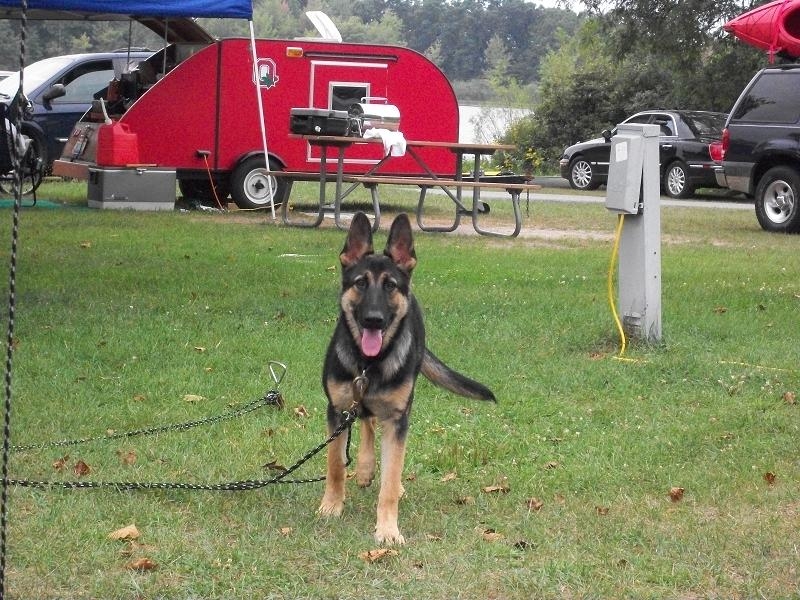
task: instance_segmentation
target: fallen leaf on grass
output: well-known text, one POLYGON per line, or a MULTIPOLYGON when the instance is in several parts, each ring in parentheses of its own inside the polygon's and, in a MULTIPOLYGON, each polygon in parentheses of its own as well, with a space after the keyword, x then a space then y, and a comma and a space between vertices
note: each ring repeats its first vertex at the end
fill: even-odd
POLYGON ((783 399, 786 404, 793 405, 796 403, 796 393, 792 391, 788 391, 783 394, 783 399))
POLYGON ((79 460, 74 467, 74 474, 78 477, 82 477, 88 475, 91 471, 90 466, 82 460, 79 460))
POLYGON ((196 352, 200 353, 204 353, 206 350, 206 348, 201 346, 196 346, 193 348, 196 352))
POLYGON ((558 461, 548 461, 544 466, 544 468, 549 470, 558 468, 560 465, 558 461))
POLYGON ((359 558, 368 563, 374 563, 387 557, 395 556, 399 555, 399 551, 387 548, 379 548, 360 553, 359 558))
POLYGON ((185 402, 194 403, 206 400, 206 398, 200 395, 191 394, 187 394, 182 397, 185 402))
POLYGON ((131 466, 135 464, 137 460, 136 452, 132 450, 128 451, 118 450, 117 454, 120 460, 124 465, 131 466))
POLYGON ((485 493, 508 493, 510 490, 509 486, 502 484, 495 485, 487 486, 481 489, 485 493))
POLYGON ((85 248, 87 249, 92 247, 92 242, 90 241, 82 241, 80 242, 80 246, 81 248, 85 248))
POLYGON ((768 472, 764 474, 764 479, 767 483, 769 485, 774 485, 776 481, 776 475, 772 472, 768 472))
POLYGON ((669 495, 672 502, 678 502, 682 500, 684 496, 684 488, 680 487, 672 487, 669 492, 669 495))
POLYGON ((117 530, 113 532, 108 535, 108 539, 113 540, 132 540, 140 538, 140 533, 138 529, 135 525, 136 524, 132 524, 117 530))
POLYGON ((295 416, 299 418, 305 418, 309 417, 309 414, 307 410, 303 405, 298 405, 300 406, 295 407, 294 412, 295 416))
POLYGON ((718 306, 713 309, 714 314, 723 314, 727 312, 727 308, 722 306, 718 306))
POLYGON ((62 471, 66 466, 66 464, 70 457, 69 455, 66 455, 53 462, 52 467, 57 471, 62 471))
POLYGON ((147 571, 156 569, 159 566, 149 558, 143 557, 134 560, 128 563, 125 567, 130 570, 147 571))
POLYGON ((457 474, 454 472, 450 472, 440 478, 440 482, 447 482, 455 480, 457 478, 457 474))
POLYGON ((280 534, 284 536, 284 537, 288 537, 293 531, 293 527, 281 527, 279 530, 280 534))
POLYGON ((525 540, 519 540, 513 544, 513 547, 518 550, 527 550, 534 547, 533 544, 525 540))
POLYGON ((273 460, 261 466, 265 470, 274 470, 284 472, 288 469, 280 464, 278 464, 276 460, 273 460))
POLYGON ((456 499, 455 502, 458 505, 470 505, 475 503, 475 499, 471 496, 464 496, 456 499))
POLYGON ((142 402, 146 400, 147 399, 145 395, 143 394, 136 394, 133 396, 133 400, 137 402, 142 402))
POLYGON ((597 514, 601 516, 609 515, 608 514, 610 509, 608 507, 600 506, 596 506, 595 509, 597 514))
POLYGON ((502 540, 505 536, 501 533, 500 533, 495 530, 490 528, 483 531, 482 534, 483 539, 488 542, 494 542, 502 540))
POLYGON ((543 501, 537 498, 533 497, 527 500, 527 506, 529 510, 534 511, 539 511, 544 505, 543 501))

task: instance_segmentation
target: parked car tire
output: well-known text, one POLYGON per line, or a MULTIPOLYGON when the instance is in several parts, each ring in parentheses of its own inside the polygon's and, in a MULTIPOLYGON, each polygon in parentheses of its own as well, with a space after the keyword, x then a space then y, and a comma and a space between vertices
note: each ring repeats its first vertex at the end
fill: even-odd
POLYGON ((572 188, 578 190, 595 190, 601 185, 596 179, 592 166, 588 161, 581 157, 576 157, 571 163, 569 169, 569 183, 572 188))
MULTIPOLYGON (((232 175, 230 193, 237 206, 241 209, 256 209, 269 207, 271 199, 270 188, 273 192, 275 205, 279 205, 284 199, 287 185, 286 181, 281 177, 267 176, 263 154, 248 158, 240 163, 235 169, 232 175)), ((280 171, 283 169, 274 161, 270 160, 270 171, 280 171)))
POLYGON ((770 168, 759 181, 755 193, 755 209, 758 222, 764 230, 773 232, 796 233, 800 231, 800 174, 791 167, 783 166, 770 168))
POLYGON ((670 164, 663 177, 662 186, 665 194, 670 197, 675 198, 688 198, 694 193, 694 189, 689 182, 689 172, 688 167, 684 161, 676 161, 670 164))

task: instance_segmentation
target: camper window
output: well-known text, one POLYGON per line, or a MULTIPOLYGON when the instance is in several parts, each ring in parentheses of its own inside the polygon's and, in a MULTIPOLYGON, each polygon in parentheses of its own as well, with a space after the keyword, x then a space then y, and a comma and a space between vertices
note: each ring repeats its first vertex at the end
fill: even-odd
POLYGON ((336 110, 348 111, 352 105, 361 102, 361 99, 370 95, 369 90, 369 84, 363 83, 330 83, 329 109, 336 110))

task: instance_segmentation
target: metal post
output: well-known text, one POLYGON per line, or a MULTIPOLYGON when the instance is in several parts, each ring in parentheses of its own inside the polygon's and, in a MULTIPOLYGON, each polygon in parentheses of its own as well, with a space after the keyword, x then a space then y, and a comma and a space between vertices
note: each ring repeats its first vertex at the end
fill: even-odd
MULTIPOLYGON (((642 138, 631 143, 626 151, 641 152, 641 160, 630 160, 631 166, 639 172, 627 177, 627 196, 637 193, 630 186, 640 186, 639 202, 635 213, 625 214, 619 247, 618 291, 621 320, 626 334, 652 342, 660 342, 662 333, 661 312, 661 253, 659 151, 659 128, 655 125, 625 125, 618 126, 618 135, 642 138)), ((609 171, 609 197, 616 183, 611 181, 615 168, 609 171)), ((617 210, 607 202, 607 207, 617 210)), ((612 163, 614 153, 612 145, 612 163)))

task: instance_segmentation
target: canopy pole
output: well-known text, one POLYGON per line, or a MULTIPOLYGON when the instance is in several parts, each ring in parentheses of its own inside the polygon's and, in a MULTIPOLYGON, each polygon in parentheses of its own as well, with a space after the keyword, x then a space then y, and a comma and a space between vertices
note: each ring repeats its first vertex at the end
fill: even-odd
POLYGON ((126 65, 130 65, 131 56, 130 58, 132 43, 132 38, 133 32, 132 19, 129 19, 128 46, 127 50, 126 65))
POLYGON ((263 109, 263 103, 260 88, 260 81, 258 69, 255 38, 253 21, 249 20, 251 47, 255 88, 258 108, 260 126, 269 192, 271 213, 273 220, 276 218, 275 208, 274 189, 272 183, 272 178, 270 170, 265 121, 263 109))
POLYGON ((162 67, 161 74, 162 76, 166 75, 167 61, 167 48, 169 44, 168 38, 169 34, 169 17, 165 18, 165 23, 163 39, 163 50, 162 67))

